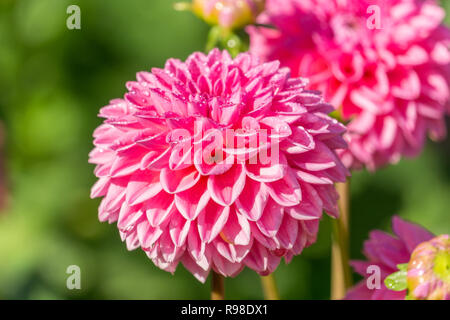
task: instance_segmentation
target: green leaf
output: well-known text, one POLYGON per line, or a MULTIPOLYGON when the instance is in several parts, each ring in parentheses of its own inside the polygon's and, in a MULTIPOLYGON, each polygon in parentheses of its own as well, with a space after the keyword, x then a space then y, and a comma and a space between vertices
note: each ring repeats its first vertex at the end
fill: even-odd
POLYGON ((386 278, 384 282, 387 288, 394 291, 402 291, 407 289, 407 264, 402 264, 404 265, 400 265, 396 266, 401 270, 394 273, 393 273, 387 277, 386 278))
POLYGON ((407 271, 408 263, 404 263, 406 264, 398 264, 397 267, 400 271, 407 271))

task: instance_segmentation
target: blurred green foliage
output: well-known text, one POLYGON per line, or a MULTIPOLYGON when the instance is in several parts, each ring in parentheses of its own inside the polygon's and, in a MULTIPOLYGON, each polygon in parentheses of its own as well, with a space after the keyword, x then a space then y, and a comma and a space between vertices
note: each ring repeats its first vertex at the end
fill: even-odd
MULTIPOLYGON (((124 1, 88 0, 1 0, 0 6, 0 117, 5 145, 3 149, 8 197, 7 205, 0 213, 0 299, 200 299, 209 297, 209 284, 202 285, 181 266, 173 276, 155 267, 141 251, 128 252, 120 239, 115 225, 100 224, 97 219, 98 200, 89 199, 89 189, 94 182, 93 167, 87 163, 87 156, 92 146, 92 131, 102 122, 97 116, 98 110, 111 99, 123 95, 125 82, 134 78, 136 71, 162 66, 168 57, 186 58, 191 52, 203 49, 208 30, 207 26, 190 14, 174 12, 171 0, 130 0, 124 1), (66 287, 66 267, 74 264, 80 266, 82 273, 82 289, 69 291, 66 287), (81 7, 81 30, 67 30, 66 25, 66 7, 74 3, 81 7)), ((438 144, 430 144, 419 158, 402 162, 373 174, 366 172, 355 173, 352 182, 351 254, 353 258, 361 258, 362 244, 373 227, 389 230, 390 216, 396 214, 422 224, 436 233, 448 233, 450 224, 450 149, 448 141, 438 144)), ((307 249, 289 265, 282 264, 276 272, 282 299, 329 299, 330 235, 330 218, 323 218, 317 244, 307 249)), ((246 270, 236 278, 226 280, 227 297, 238 299, 262 299, 258 275, 246 270)))

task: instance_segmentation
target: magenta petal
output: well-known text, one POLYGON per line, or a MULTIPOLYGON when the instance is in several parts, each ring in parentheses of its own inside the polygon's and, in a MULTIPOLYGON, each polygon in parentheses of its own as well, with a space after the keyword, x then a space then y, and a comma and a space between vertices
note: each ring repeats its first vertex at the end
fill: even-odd
POLYGON ((163 223, 170 215, 174 211, 175 207, 174 203, 173 196, 166 193, 163 191, 154 197, 152 202, 146 204, 146 214, 149 222, 151 226, 156 227, 163 223))
POLYGON ((198 220, 198 230, 201 238, 203 242, 210 243, 221 232, 223 228, 227 221, 230 209, 229 207, 223 207, 216 204, 210 201, 200 214, 199 213, 198 220))
POLYGON ((323 207, 323 203, 317 192, 314 188, 307 184, 302 184, 302 192, 303 198, 299 205, 292 207, 286 208, 285 211, 294 218, 298 220, 315 220, 321 218, 322 214, 323 207))
POLYGON ((247 163, 246 166, 247 176, 252 179, 256 181, 263 182, 272 182, 280 179, 286 174, 287 166, 286 159, 280 153, 280 161, 276 162, 271 161, 267 164, 259 164, 261 163, 255 164, 247 163))
POLYGON ((251 240, 251 236, 250 225, 247 219, 243 215, 236 211, 232 210, 225 225, 223 229, 223 235, 226 240, 234 244, 239 245, 248 245, 251 240))
POLYGON ((392 228, 394 233, 405 243, 407 248, 410 253, 417 247, 417 245, 425 241, 428 241, 435 236, 430 232, 424 228, 416 224, 408 222, 402 219, 395 215, 392 220, 392 228))
POLYGON ((235 165, 229 170, 225 173, 221 175, 213 175, 208 178, 208 190, 213 200, 217 203, 224 206, 228 206, 232 204, 238 198, 245 186, 246 175, 242 165, 235 165))
POLYGON ((284 215, 283 208, 273 200, 269 200, 261 217, 256 223, 259 229, 265 236, 270 237, 274 237, 276 234, 281 224, 284 215))
POLYGON ((336 156, 325 144, 321 142, 316 142, 316 148, 307 152, 296 155, 291 156, 290 160, 295 164, 301 169, 311 171, 319 171, 328 169, 336 166, 336 156))
POLYGON ((159 181, 159 176, 156 172, 146 171, 144 172, 139 172, 133 175, 130 179, 130 181, 127 187, 126 196, 126 200, 129 205, 135 205, 146 201, 150 199, 160 192, 162 189, 161 183, 159 181))
POLYGON ((370 290, 367 286, 366 280, 363 280, 354 287, 349 290, 346 295, 345 300, 371 300, 373 294, 373 290, 370 290))
POLYGON ((184 254, 183 259, 182 257, 181 261, 184 267, 192 273, 200 282, 204 283, 206 280, 208 276, 209 272, 209 270, 206 271, 197 264, 188 254, 184 254))
POLYGON ((161 170, 160 177, 161 184, 165 191, 169 193, 176 193, 181 192, 193 187, 197 182, 200 178, 200 173, 192 166, 185 169, 178 170, 174 171, 167 168, 161 170))
POLYGON ((143 214, 143 212, 139 210, 135 207, 129 207, 128 205, 124 204, 121 208, 117 224, 119 230, 127 230, 134 227, 136 223, 141 217, 143 214))
POLYGON ((409 253, 406 248, 405 244, 401 241, 384 232, 377 230, 375 230, 370 233, 370 241, 365 242, 365 251, 376 257, 385 265, 392 269, 392 270, 396 270, 398 264, 405 263, 409 260, 409 253))
POLYGON ((259 219, 263 213, 266 205, 269 198, 269 193, 264 183, 257 182, 251 179, 246 179, 246 188, 242 192, 239 198, 236 200, 235 205, 238 210, 250 220, 255 221, 259 219))
POLYGON ((190 227, 191 222, 190 220, 186 220, 182 215, 177 212, 175 212, 171 218, 171 220, 169 226, 169 232, 172 240, 175 246, 179 247, 183 246, 186 240, 190 227))
POLYGON ((99 179, 94 185, 91 190, 90 198, 94 198, 106 195, 107 192, 110 185, 110 177, 100 177, 99 179))
POLYGON ((292 249, 296 241, 298 233, 298 222, 294 219, 289 216, 290 215, 285 214, 283 218, 283 220, 278 231, 276 235, 276 238, 280 244, 282 248, 289 250, 292 249))
POLYGON ((210 199, 210 195, 207 189, 206 183, 204 179, 202 179, 193 187, 185 191, 175 194, 175 204, 180 213, 188 220, 192 220, 196 219, 198 215, 205 207, 210 199))
POLYGON ((302 192, 300 186, 294 173, 292 169, 289 169, 283 178, 277 181, 269 183, 266 183, 267 188, 272 199, 276 201, 279 205, 287 207, 294 206, 299 204, 302 198, 302 192))
POLYGON ((156 241, 157 241, 163 232, 163 230, 159 228, 155 228, 151 226, 150 225, 147 221, 142 221, 137 227, 137 234, 142 248, 145 249, 151 248, 156 241))
POLYGON ((315 148, 315 142, 312 136, 302 127, 298 126, 293 129, 293 133, 291 137, 282 143, 282 149, 291 154, 300 154, 311 150, 315 148))

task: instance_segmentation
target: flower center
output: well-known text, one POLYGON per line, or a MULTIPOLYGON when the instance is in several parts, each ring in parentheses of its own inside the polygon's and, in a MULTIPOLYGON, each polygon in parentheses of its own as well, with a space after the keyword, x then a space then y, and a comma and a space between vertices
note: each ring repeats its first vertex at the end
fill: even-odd
POLYGON ((444 282, 450 283, 450 252, 443 250, 439 252, 436 255, 434 262, 434 273, 440 277, 444 282))

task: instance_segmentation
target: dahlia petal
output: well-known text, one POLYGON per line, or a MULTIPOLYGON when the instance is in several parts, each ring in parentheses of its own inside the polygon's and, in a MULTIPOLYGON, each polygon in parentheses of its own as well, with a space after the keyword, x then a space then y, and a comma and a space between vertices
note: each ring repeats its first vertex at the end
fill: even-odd
POLYGON ((240 263, 236 263, 230 262, 222 257, 221 255, 216 252, 213 253, 214 270, 218 273, 226 277, 232 277, 234 276, 241 271, 243 267, 240 263))
POLYGON ((155 151, 151 151, 146 154, 141 160, 139 168, 142 170, 147 169, 152 169, 156 170, 164 168, 168 162, 170 158, 170 148, 167 148, 165 151, 161 152, 155 151))
POLYGON ((254 221, 258 220, 261 216, 263 212, 269 198, 269 194, 267 189, 264 184, 247 178, 246 184, 248 187, 243 190, 240 197, 236 200, 235 205, 239 212, 241 213, 250 220, 254 221))
POLYGON ((400 240, 396 239, 389 235, 383 232, 375 230, 370 233, 371 242, 366 242, 364 248, 365 252, 369 253, 374 256, 378 258, 383 264, 387 266, 393 270, 396 270, 398 264, 400 264, 409 259, 409 254, 404 244, 400 240))
POLYGON ((126 202, 130 205, 135 205, 146 201, 150 199, 159 193, 162 189, 162 187, 159 180, 159 176, 153 172, 147 171, 135 173, 131 178, 126 190, 126 202))
POLYGON ((122 157, 116 157, 115 161, 112 164, 112 166, 110 172, 110 176, 114 177, 118 177, 128 175, 132 173, 138 169, 140 165, 139 162, 132 158, 122 157))
POLYGON ((251 240, 251 236, 250 225, 247 219, 243 215, 236 211, 232 210, 225 225, 221 234, 223 239, 228 242, 233 244, 238 245, 244 246, 249 244, 251 240))
POLYGON ((94 185, 91 190, 91 192, 90 196, 92 199, 98 197, 106 195, 107 192, 110 185, 110 178, 108 177, 100 177, 99 179, 94 185))
POLYGON ((177 208, 183 217, 188 220, 193 220, 197 218, 199 214, 206 206, 211 197, 209 192, 207 190, 206 184, 204 180, 200 180, 195 186, 182 192, 175 194, 175 204, 177 208))
POLYGON ((391 147, 393 143, 396 136, 397 130, 397 124, 394 118, 390 117, 385 117, 382 131, 380 139, 380 144, 381 148, 387 149, 387 148, 391 147))
POLYGON ((127 250, 132 251, 138 248, 139 246, 139 240, 136 232, 132 232, 131 234, 128 234, 125 240, 127 248, 127 250))
POLYGON ((322 172, 309 172, 300 170, 296 170, 295 172, 299 180, 300 180, 307 183, 314 184, 331 184, 334 182, 322 172))
POLYGON ((283 142, 282 145, 283 150, 290 154, 297 154, 305 152, 311 150, 315 148, 315 143, 313 138, 303 127, 299 126, 298 127, 294 127, 292 132, 292 137, 283 142))
POLYGON ((274 162, 270 162, 267 164, 256 163, 258 164, 247 163, 245 168, 248 177, 256 181, 261 182, 272 182, 281 179, 285 174, 287 169, 287 165, 285 157, 281 153, 279 161, 274 162))
POLYGON ((121 205, 122 202, 125 197, 125 192, 126 190, 121 186, 114 183, 111 183, 111 185, 109 189, 107 194, 104 199, 104 210, 110 212, 117 211, 120 209, 121 205))
POLYGON ((303 197, 299 205, 292 207, 286 208, 285 210, 289 215, 295 219, 300 220, 313 220, 320 219, 322 215, 323 203, 320 197, 317 192, 314 188, 307 184, 301 184, 303 197))
POLYGON ((152 227, 156 227, 162 224, 175 210, 174 201, 173 196, 168 194, 162 191, 154 197, 151 202, 147 202, 145 208, 147 217, 149 222, 152 227))
POLYGON ((373 291, 369 289, 365 280, 363 280, 354 287, 349 290, 346 295, 345 300, 371 300, 373 293, 373 291))
POLYGON ((221 175, 213 175, 208 178, 208 190, 213 200, 220 205, 225 206, 229 206, 234 203, 241 193, 244 188, 246 179, 245 169, 244 171, 243 165, 235 165, 229 170, 225 173, 221 175))
MULTIPOLYGON (((208 261, 205 256, 206 244, 201 239, 198 232, 198 227, 192 229, 188 234, 187 243, 188 247, 188 251, 192 256, 197 263, 205 270, 209 270, 209 265, 208 261)), ((192 223, 191 226, 193 227, 197 223, 192 223)))
POLYGON ((339 213, 337 205, 337 200, 339 196, 337 192, 333 186, 329 185, 317 185, 313 187, 315 188, 323 203, 323 209, 330 215, 336 218, 337 218, 339 213))
POLYGON ((298 232, 298 223, 292 218, 289 215, 285 214, 283 218, 283 220, 278 231, 276 235, 276 237, 282 248, 289 250, 293 248, 294 245, 297 238, 298 232))
POLYGON ((283 208, 279 204, 272 200, 269 200, 261 217, 256 223, 256 224, 263 235, 271 238, 275 236, 281 224, 284 215, 283 208))
POLYGON ((210 243, 221 232, 228 219, 230 208, 220 206, 210 201, 200 214, 199 213, 198 220, 198 230, 201 238, 203 242, 210 243))
POLYGON ((181 192, 193 187, 197 183, 200 178, 200 174, 195 168, 191 166, 191 167, 184 169, 174 171, 167 168, 162 169, 160 173, 160 181, 163 188, 166 192, 171 193, 176 193, 181 192))
POLYGON ((252 249, 243 261, 245 265, 259 273, 265 272, 267 270, 268 266, 268 255, 269 257, 267 250, 261 245, 257 243, 254 243, 252 249))
POLYGON ((324 170, 335 167, 337 162, 335 154, 322 142, 317 142, 316 147, 312 150, 308 151, 304 153, 293 155, 289 159, 300 168, 305 170, 312 171, 319 171, 324 170))
POLYGON ((295 174, 293 170, 289 169, 283 178, 274 182, 266 183, 267 188, 272 199, 280 205, 287 207, 298 205, 301 201, 302 195, 301 189, 295 174))
POLYGON ((417 245, 421 243, 429 240, 435 236, 432 233, 416 224, 405 221, 401 219, 397 216, 392 217, 392 227, 393 231, 405 244, 409 252, 412 252, 417 245))
POLYGON ((191 222, 190 220, 186 220, 182 215, 177 212, 172 215, 169 225, 169 232, 174 245, 178 247, 179 247, 183 246, 186 240, 190 227, 191 222))
POLYGON ((199 148, 201 149, 194 153, 194 164, 197 170, 203 175, 219 175, 224 173, 230 169, 233 166, 234 160, 233 156, 223 153, 223 159, 218 160, 210 159, 210 151, 205 148, 199 148))
POLYGON ((136 209, 138 208, 131 207, 129 206, 124 202, 119 213, 118 221, 117 222, 117 226, 119 230, 129 230, 130 228, 134 228, 137 222, 142 216, 143 215, 142 211, 138 210, 136 209))
POLYGON ((160 228, 153 228, 147 221, 143 221, 137 225, 137 235, 139 239, 140 244, 143 249, 147 249, 152 247, 154 244, 159 238, 163 232, 164 231, 160 228))
POLYGON ((184 267, 192 273, 200 282, 205 283, 209 273, 209 270, 205 270, 198 265, 188 254, 184 254, 182 259, 181 260, 182 263, 184 267))

